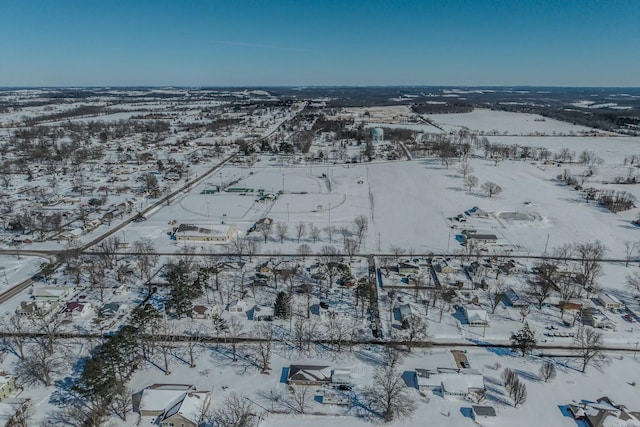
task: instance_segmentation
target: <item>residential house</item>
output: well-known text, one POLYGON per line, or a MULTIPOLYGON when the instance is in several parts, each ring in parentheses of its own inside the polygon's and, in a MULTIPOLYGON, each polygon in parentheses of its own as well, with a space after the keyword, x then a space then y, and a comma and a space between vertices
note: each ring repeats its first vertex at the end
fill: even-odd
POLYGON ((290 365, 287 377, 288 384, 293 385, 317 386, 331 383, 331 368, 327 366, 315 365, 290 365))
POLYGON ((246 301, 240 299, 232 302, 228 305, 228 311, 231 313, 244 313, 248 308, 246 301))
POLYGON ((407 304, 400 305, 398 308, 400 315, 401 321, 403 321, 407 320, 412 317, 419 316, 419 312, 418 308, 415 304, 409 303, 405 303, 407 304))
POLYGON ((65 304, 61 312, 64 315, 70 317, 82 316, 87 314, 92 311, 92 305, 88 302, 81 302, 73 301, 65 304))
POLYGON ((220 310, 216 304, 210 306, 204 305, 194 305, 192 308, 192 312, 191 317, 194 319, 204 319, 211 320, 214 314, 220 314, 220 310))
POLYGON ((161 427, 198 427, 210 404, 211 399, 209 391, 194 391, 185 393, 182 399, 177 402, 171 407, 167 409, 163 415, 161 423, 161 427))
POLYGON ((611 426, 640 427, 640 412, 629 411, 624 405, 617 404, 608 397, 601 397, 595 402, 583 401, 579 403, 575 402, 568 405, 568 409, 575 419, 584 421, 590 427, 607 427, 611 426))
POLYGON ((519 294, 512 288, 508 288, 504 291, 502 300, 505 305, 515 307, 522 307, 530 305, 530 303, 527 298, 522 298, 520 294, 519 294))
POLYGON ((4 400, 10 397, 14 393, 16 389, 15 378, 14 376, 9 374, 3 370, 0 370, 0 401, 4 400))
POLYGON ((255 305, 253 309, 253 321, 273 321, 275 315, 274 312, 274 306, 255 305))
POLYGON ((0 401, 0 427, 19 427, 26 426, 27 413, 26 412, 30 404, 30 398, 17 398, 13 397, 0 401))
POLYGON ((187 393, 196 391, 195 386, 184 384, 153 384, 142 390, 138 410, 141 416, 147 416, 158 417, 165 413, 166 410, 173 407, 177 403, 182 400, 187 393))
POLYGON ((432 261, 432 265, 436 273, 451 274, 455 273, 459 271, 459 269, 452 265, 444 258, 434 258, 432 261))
POLYGON ((465 305, 462 307, 464 316, 467 322, 471 326, 487 326, 489 322, 488 321, 488 313, 483 309, 478 306, 472 305, 465 305))
POLYGON ((415 370, 416 383, 420 390, 440 391, 445 396, 466 397, 469 393, 482 392, 486 390, 483 377, 479 371, 472 369, 436 368, 436 370, 420 369, 415 370))
POLYGON ((26 317, 43 316, 56 310, 60 307, 60 302, 39 301, 21 301, 15 312, 17 315, 26 317))
POLYGON ((103 305, 100 309, 100 314, 105 317, 113 317, 117 316, 126 312, 127 305, 117 302, 110 302, 103 305))

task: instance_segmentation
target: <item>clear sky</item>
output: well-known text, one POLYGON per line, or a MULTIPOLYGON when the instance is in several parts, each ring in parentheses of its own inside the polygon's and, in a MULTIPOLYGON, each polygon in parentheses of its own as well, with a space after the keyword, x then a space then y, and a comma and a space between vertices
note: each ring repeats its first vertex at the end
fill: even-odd
POLYGON ((543 85, 566 86, 640 86, 640 0, 373 0, 353 1, 315 0, 185 0, 179 1, 147 0, 0 0, 0 86, 162 86, 166 85, 197 86, 394 85, 543 85))

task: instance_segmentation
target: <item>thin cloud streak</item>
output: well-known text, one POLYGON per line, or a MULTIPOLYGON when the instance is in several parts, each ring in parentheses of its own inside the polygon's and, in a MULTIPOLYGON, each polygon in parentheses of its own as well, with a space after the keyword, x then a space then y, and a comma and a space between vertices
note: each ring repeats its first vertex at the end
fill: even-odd
POLYGON ((268 49, 275 50, 292 51, 303 52, 310 52, 311 50, 304 48, 288 47, 272 45, 268 45, 248 42, 230 41, 216 40, 209 40, 208 43, 215 44, 234 46, 246 47, 251 48, 268 49))

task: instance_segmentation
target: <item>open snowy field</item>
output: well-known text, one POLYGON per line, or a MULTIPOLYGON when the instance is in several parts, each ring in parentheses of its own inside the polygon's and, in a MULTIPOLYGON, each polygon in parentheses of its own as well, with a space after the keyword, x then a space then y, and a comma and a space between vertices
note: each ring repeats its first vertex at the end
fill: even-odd
POLYGON ((455 131, 466 128, 472 131, 477 131, 486 133, 496 131, 500 134, 504 133, 517 135, 562 133, 566 134, 592 131, 593 129, 540 116, 536 114, 506 112, 483 109, 476 109, 470 113, 448 114, 434 114, 426 116, 448 131, 455 131))
MULTIPOLYGON (((492 161, 473 158, 469 162, 480 182, 491 181, 503 187, 502 194, 488 198, 478 187, 468 192, 454 163, 447 169, 437 160, 420 160, 322 167, 258 168, 224 168, 221 175, 215 175, 183 197, 162 208, 146 222, 127 227, 127 233, 156 226, 166 227, 171 220, 203 226, 224 222, 245 230, 261 217, 272 217, 274 221, 289 223, 291 238, 294 225, 301 222, 314 224, 322 228, 330 224, 339 227, 351 224, 356 216, 365 215, 369 221, 369 230, 363 252, 388 252, 392 244, 417 253, 457 251, 462 248, 456 239, 462 228, 472 228, 496 234, 501 245, 520 254, 538 254, 567 242, 601 240, 608 249, 607 257, 624 257, 624 242, 632 239, 636 229, 629 222, 637 216, 637 208, 616 215, 584 200, 581 194, 554 180, 561 168, 523 161, 502 161, 496 167, 492 161), (448 219, 475 206, 489 212, 489 218, 471 218, 457 229, 451 228, 452 222, 448 219), (223 192, 212 194, 200 194, 203 190, 228 179, 239 180, 233 187, 255 190, 246 194, 223 192), (285 191, 276 201, 257 201, 257 189, 275 193, 285 191), (327 179, 321 178, 320 173, 327 175, 327 179)), ((282 244, 270 243, 280 250, 296 251, 297 241, 289 240, 282 244)), ((635 193, 640 198, 640 194, 634 186, 614 186, 635 193)), ((621 154, 625 148, 617 148, 610 157, 621 154)), ((624 146, 632 143, 627 138, 620 141, 624 146)), ((609 144, 618 143, 617 138, 610 138, 609 144)))

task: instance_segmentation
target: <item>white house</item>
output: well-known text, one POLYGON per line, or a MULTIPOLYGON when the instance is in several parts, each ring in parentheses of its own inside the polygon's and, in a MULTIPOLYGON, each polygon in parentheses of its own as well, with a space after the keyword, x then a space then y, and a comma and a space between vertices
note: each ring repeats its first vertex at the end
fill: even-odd
POLYGON ((463 305, 463 311, 465 318, 467 322, 470 326, 484 326, 488 325, 488 313, 483 309, 478 306, 472 305, 463 305))
POLYGON ((183 399, 188 392, 196 391, 194 385, 178 384, 154 384, 142 390, 139 406, 139 412, 141 416, 150 416, 157 417, 161 415, 167 410, 183 399))
POLYGON ((210 404, 210 391, 194 391, 184 394, 182 399, 177 402, 171 407, 167 409, 163 415, 161 423, 161 427, 198 427, 210 404))
POLYGON ((228 311, 231 313, 244 313, 248 309, 246 301, 240 299, 234 301, 230 303, 228 307, 228 311))
POLYGON ((273 306, 256 305, 253 309, 253 321, 272 321, 275 315, 273 306))
POLYGON ((484 391, 485 387, 483 376, 479 371, 471 369, 466 369, 462 370, 456 369, 448 369, 442 368, 435 371, 424 369, 416 369, 415 372, 417 385, 420 390, 440 390, 444 396, 449 396, 464 397, 470 393, 484 391))

